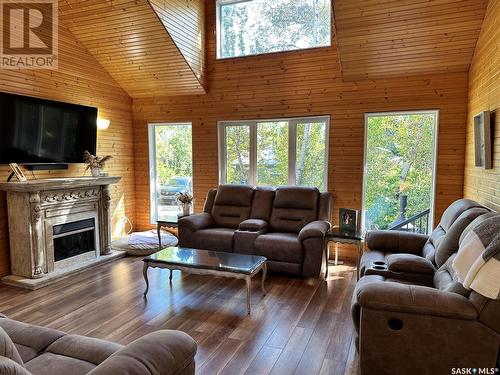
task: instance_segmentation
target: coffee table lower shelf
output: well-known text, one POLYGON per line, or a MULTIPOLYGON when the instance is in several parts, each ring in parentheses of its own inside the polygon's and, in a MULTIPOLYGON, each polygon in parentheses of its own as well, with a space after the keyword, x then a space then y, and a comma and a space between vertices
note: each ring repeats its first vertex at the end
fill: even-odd
POLYGON ((267 293, 264 285, 267 273, 267 267, 266 262, 264 262, 256 268, 253 272, 248 274, 244 273, 226 271, 220 270, 197 268, 187 266, 183 266, 175 264, 169 264, 151 261, 147 261, 144 259, 143 274, 146 285, 146 289, 143 295, 146 297, 149 290, 149 282, 147 272, 149 268, 161 268, 170 270, 169 280, 172 282, 173 275, 173 271, 177 270, 188 273, 202 275, 206 275, 239 279, 244 279, 246 283, 247 295, 247 313, 250 314, 251 310, 250 299, 251 279, 262 270, 261 288, 263 293, 267 293))

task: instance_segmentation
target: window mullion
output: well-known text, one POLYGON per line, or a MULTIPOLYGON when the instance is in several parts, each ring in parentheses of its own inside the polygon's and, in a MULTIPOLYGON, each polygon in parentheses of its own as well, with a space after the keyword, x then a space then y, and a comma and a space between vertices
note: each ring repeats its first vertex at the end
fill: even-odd
POLYGON ((290 120, 289 123, 288 156, 288 181, 289 185, 296 185, 296 157, 297 151, 296 153, 297 143, 297 120, 290 120))
POLYGON ((250 155, 249 176, 249 181, 250 185, 257 186, 257 122, 251 122, 249 126, 250 128, 250 155))

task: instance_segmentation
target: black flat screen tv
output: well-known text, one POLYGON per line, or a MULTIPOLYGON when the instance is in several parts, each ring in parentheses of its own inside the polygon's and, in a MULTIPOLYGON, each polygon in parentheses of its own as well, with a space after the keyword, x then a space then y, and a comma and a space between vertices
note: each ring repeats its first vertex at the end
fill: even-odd
POLYGON ((6 93, 0 93, 0 164, 16 163, 21 164, 82 163, 84 150, 95 155, 97 131, 96 123, 97 119, 97 108, 77 105, 6 93))

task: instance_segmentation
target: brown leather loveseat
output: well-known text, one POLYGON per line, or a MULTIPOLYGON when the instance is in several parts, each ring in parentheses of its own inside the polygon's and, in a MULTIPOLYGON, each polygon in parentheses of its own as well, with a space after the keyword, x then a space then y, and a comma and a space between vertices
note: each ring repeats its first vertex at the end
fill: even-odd
POLYGON ((218 251, 222 251, 265 256, 268 260, 268 270, 306 277, 319 277, 323 262, 324 255, 323 247, 325 235, 330 227, 332 200, 332 193, 321 193, 317 188, 300 187, 256 188, 245 185, 222 185, 208 192, 203 213, 179 219, 179 246, 218 251))

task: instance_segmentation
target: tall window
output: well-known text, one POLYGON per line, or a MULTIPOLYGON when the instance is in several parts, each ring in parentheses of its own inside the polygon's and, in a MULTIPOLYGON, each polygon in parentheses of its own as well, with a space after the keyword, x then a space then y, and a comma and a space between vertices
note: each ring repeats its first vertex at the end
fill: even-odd
POLYGON ((438 117, 438 111, 367 114, 365 118, 365 135, 366 139, 365 152, 363 213, 362 221, 365 230, 378 229, 385 229, 427 233, 432 225, 432 218, 434 199, 435 154, 438 117))
POLYGON ((151 209, 151 222, 154 223, 159 219, 166 219, 175 217, 180 211, 177 201, 177 193, 186 192, 192 193, 192 131, 190 123, 183 123, 179 124, 149 124, 149 145, 151 209))
POLYGON ((318 47, 331 46, 331 0, 217 0, 217 58, 223 58, 234 57, 318 47))
POLYGON ((221 183, 240 184, 249 184, 263 186, 293 185, 318 187, 322 192, 327 189, 328 134, 329 122, 329 117, 311 117, 303 118, 245 121, 219 122, 219 166, 221 183))

